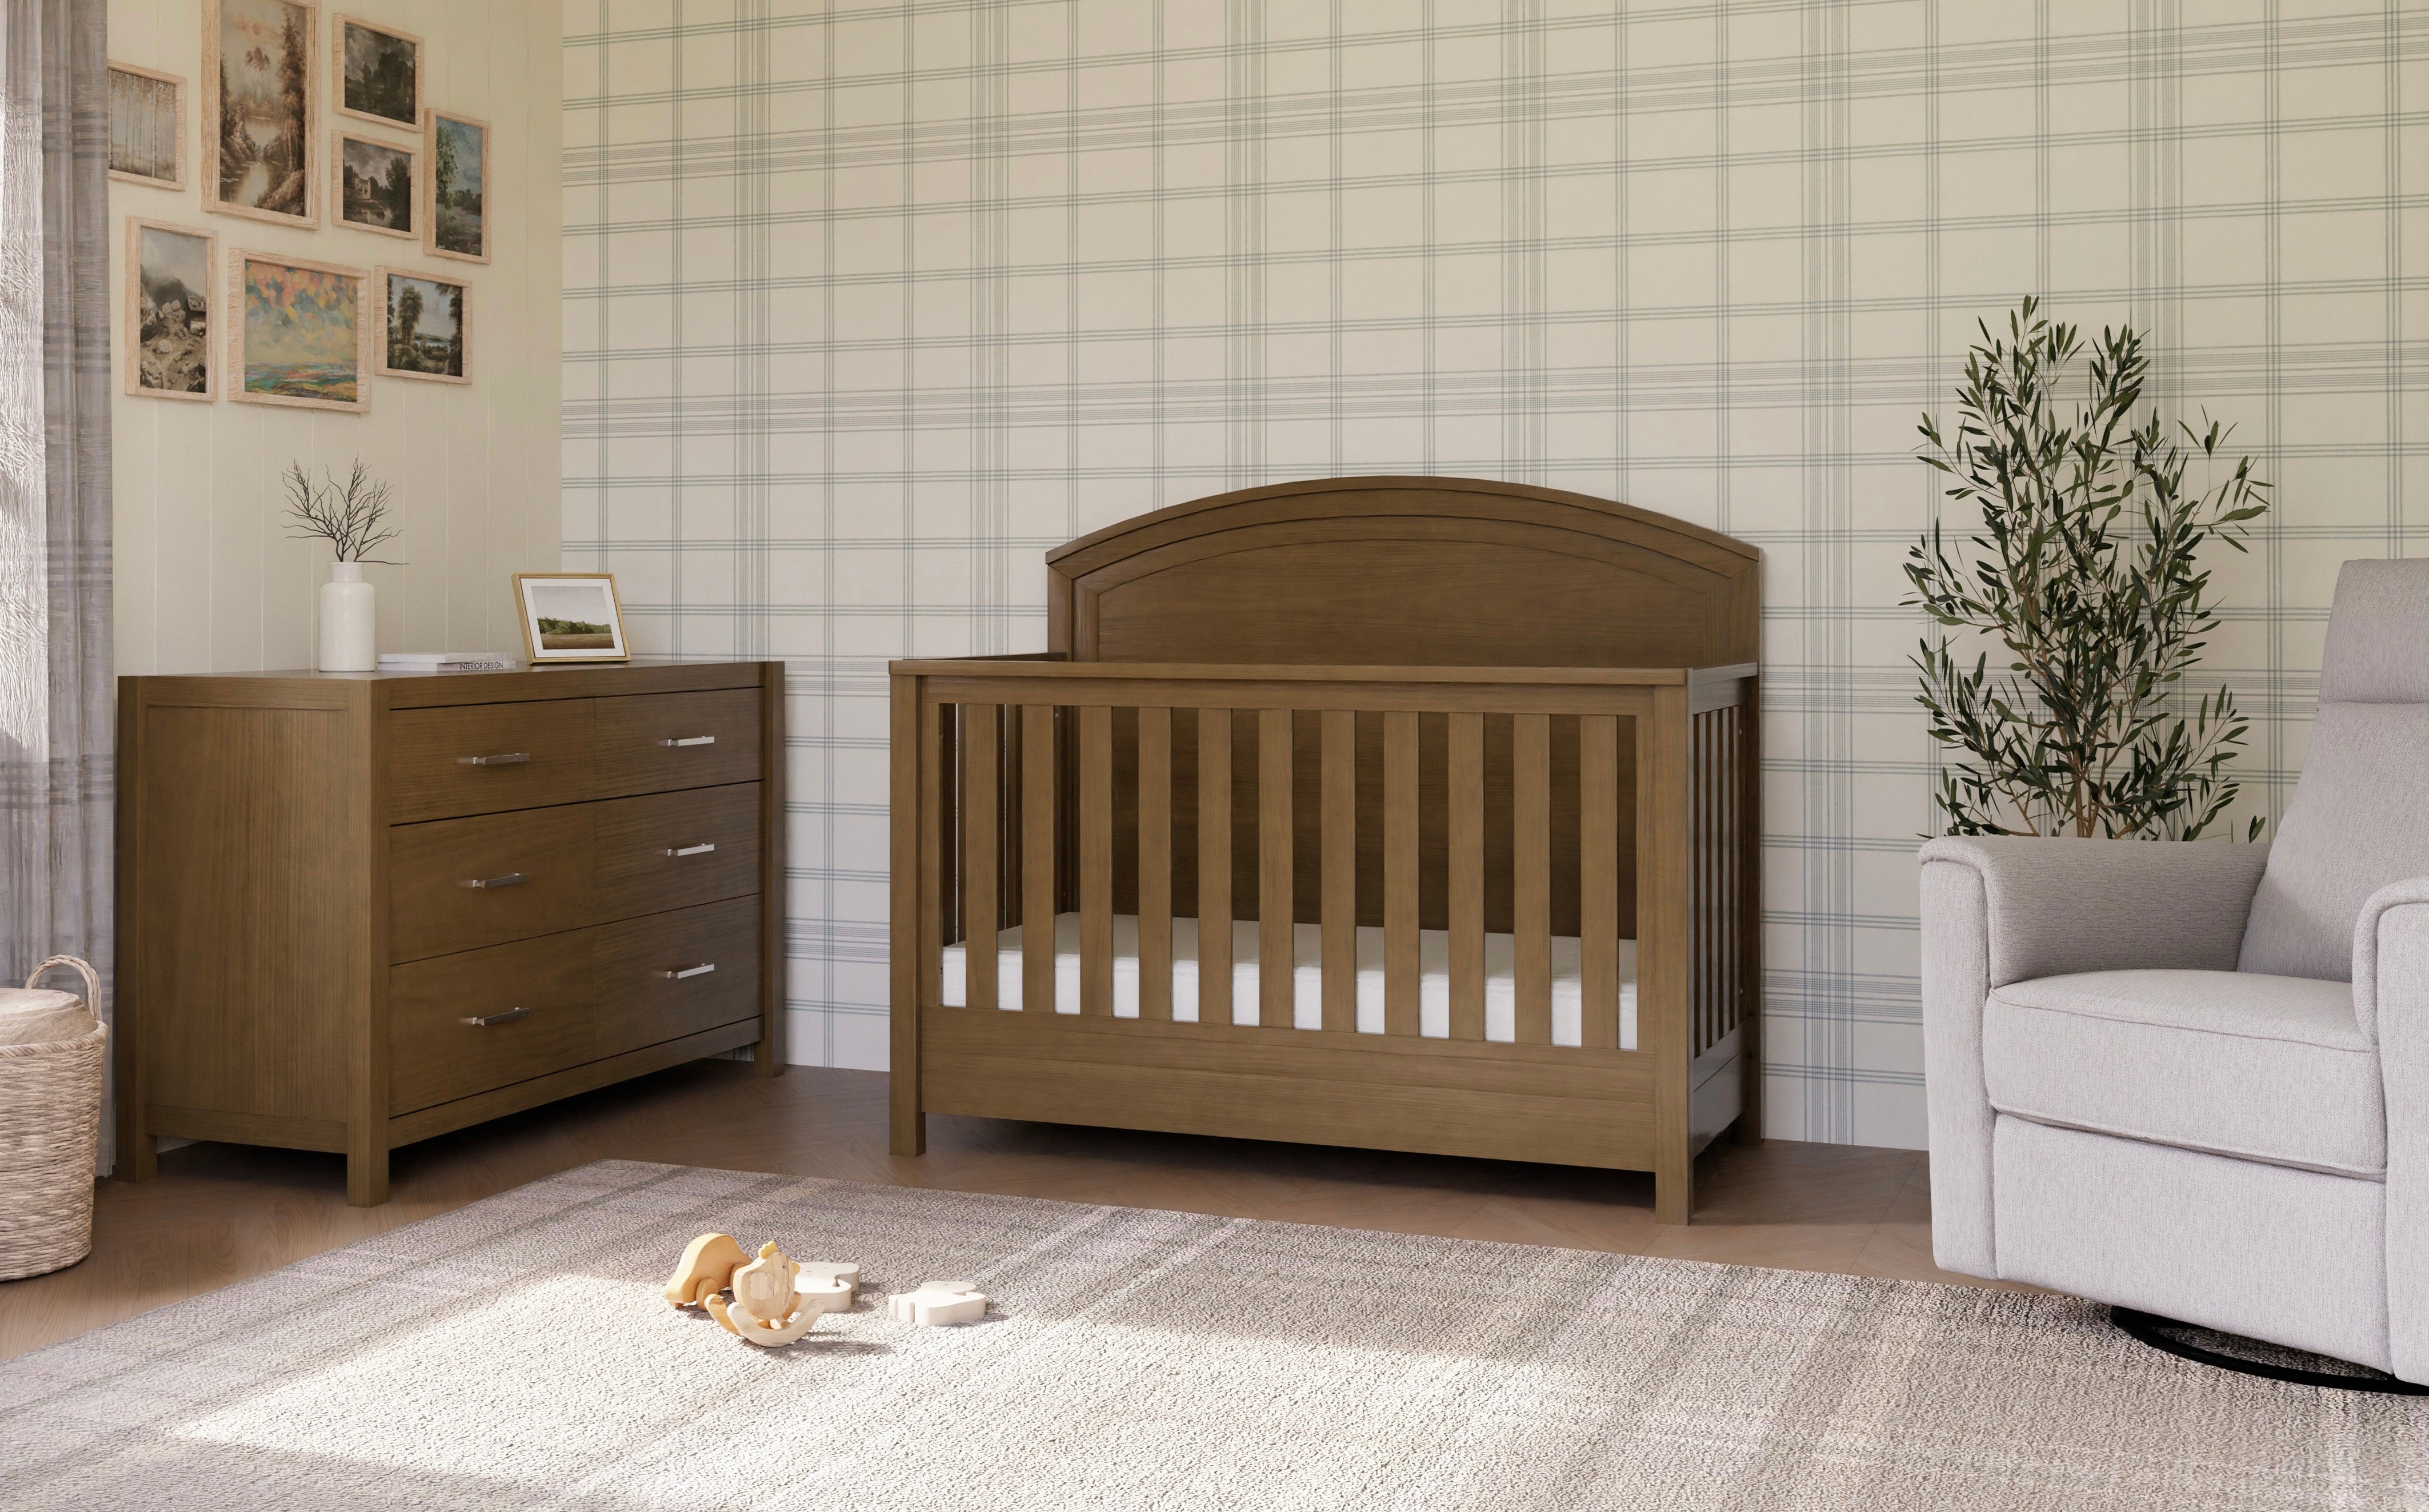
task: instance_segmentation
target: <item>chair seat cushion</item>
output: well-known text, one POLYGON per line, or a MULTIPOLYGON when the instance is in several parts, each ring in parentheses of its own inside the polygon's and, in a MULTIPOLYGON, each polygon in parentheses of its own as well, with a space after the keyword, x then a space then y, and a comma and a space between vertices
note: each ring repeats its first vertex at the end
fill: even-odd
POLYGON ((2357 1027, 2349 983, 2239 972, 2131 969, 2061 976, 2010 984, 1991 992, 1985 1009, 1983 1055, 1989 1101, 2000 1112, 2044 1123, 2335 1174, 2381 1177, 2386 1166, 2385 1118, 2376 1050, 2357 1027))

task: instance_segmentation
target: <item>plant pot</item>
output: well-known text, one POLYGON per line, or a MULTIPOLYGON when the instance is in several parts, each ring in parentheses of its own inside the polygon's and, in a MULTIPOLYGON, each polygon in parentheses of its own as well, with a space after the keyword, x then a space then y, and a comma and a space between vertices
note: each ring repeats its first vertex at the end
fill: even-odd
POLYGON ((375 599, 374 585, 363 580, 362 564, 342 562, 333 565, 332 579, 319 589, 319 631, 317 666, 321 671, 372 671, 377 666, 375 599))

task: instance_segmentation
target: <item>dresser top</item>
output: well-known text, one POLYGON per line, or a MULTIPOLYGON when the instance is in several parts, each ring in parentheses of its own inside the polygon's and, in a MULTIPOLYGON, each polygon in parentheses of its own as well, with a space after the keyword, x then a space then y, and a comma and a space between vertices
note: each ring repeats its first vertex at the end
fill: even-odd
POLYGON ((148 702, 180 702, 189 698, 216 703, 210 690, 260 690, 272 685, 292 690, 322 689, 311 700, 346 698, 345 684, 377 684, 373 700, 389 708, 597 697, 656 692, 694 691, 761 685, 774 661, 695 661, 665 657, 636 657, 627 662, 526 665, 504 671, 445 671, 423 669, 330 673, 307 669, 160 674, 121 677, 121 683, 141 687, 148 702))

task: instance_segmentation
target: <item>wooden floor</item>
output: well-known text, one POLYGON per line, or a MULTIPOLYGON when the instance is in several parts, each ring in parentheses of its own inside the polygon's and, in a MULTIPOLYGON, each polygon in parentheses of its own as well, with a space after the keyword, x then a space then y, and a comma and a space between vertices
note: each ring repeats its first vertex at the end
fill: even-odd
POLYGON ((1695 1222, 1688 1227, 1654 1224, 1650 1177, 1633 1174, 933 1116, 928 1156, 899 1159, 886 1153, 886 1078, 881 1074, 797 1067, 765 1081, 740 1061, 702 1061, 404 1148, 394 1153, 390 1202, 374 1209, 347 1207, 340 1157, 207 1143, 164 1153, 154 1182, 100 1184, 93 1255, 65 1272, 0 1285, 0 1359, 273 1269, 596 1159, 618 1158, 1665 1256, 1782 1268, 1963 1282, 1930 1264, 1927 1165, 1919 1152, 1775 1141, 1748 1149, 1718 1144, 1698 1162, 1695 1222))

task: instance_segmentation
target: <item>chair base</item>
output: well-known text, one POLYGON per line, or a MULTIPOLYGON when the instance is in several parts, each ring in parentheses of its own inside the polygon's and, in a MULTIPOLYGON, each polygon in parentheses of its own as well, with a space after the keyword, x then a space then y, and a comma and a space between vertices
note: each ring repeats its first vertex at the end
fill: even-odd
POLYGON ((2169 1330, 2190 1329, 2195 1326, 2114 1305, 2109 1309, 2110 1320, 2119 1329, 2149 1347, 2194 1362, 2247 1375, 2320 1388, 2403 1395, 2429 1395, 2429 1388, 2359 1366, 2353 1367, 2354 1373, 2314 1371, 2222 1353, 2172 1335, 2169 1330))

